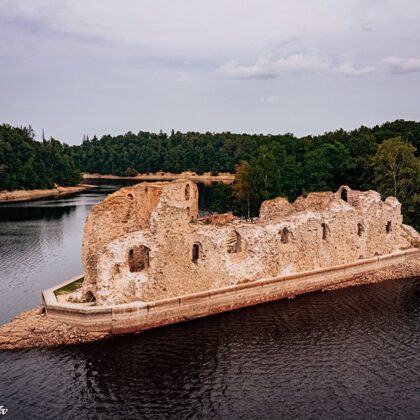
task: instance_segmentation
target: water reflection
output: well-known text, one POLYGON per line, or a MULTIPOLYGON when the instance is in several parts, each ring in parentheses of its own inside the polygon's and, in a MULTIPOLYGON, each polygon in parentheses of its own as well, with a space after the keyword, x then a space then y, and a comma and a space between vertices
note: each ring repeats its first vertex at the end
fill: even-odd
MULTIPOLYGON (((418 418, 420 411, 420 279, 388 282, 327 293, 309 295, 289 301, 276 302, 108 341, 58 349, 0 352, 0 404, 9 408, 10 418, 27 419, 86 418, 98 419, 166 418, 300 418, 418 418)), ((81 246, 83 223, 91 207, 121 185, 102 180, 98 189, 66 198, 0 206, 0 322, 5 322, 13 315, 38 304, 42 290, 81 272, 81 246)))
POLYGON ((77 206, 60 203, 60 205, 48 204, 44 205, 20 206, 0 205, 0 222, 11 221, 15 221, 13 222, 21 221, 45 219, 48 220, 55 219, 59 219, 75 210, 77 206))
MULTIPOLYGON (((70 196, 37 200, 28 202, 1 204, 0 210, 0 323, 6 322, 13 316, 24 310, 31 308, 41 303, 41 291, 82 272, 81 255, 81 247, 84 222, 92 206, 103 200, 107 195, 120 188, 138 183, 132 180, 89 180, 89 183, 97 184, 98 188, 70 196)), ((201 196, 200 206, 201 210, 206 209, 211 198, 211 187, 198 184, 201 196)))
POLYGON ((84 222, 91 207, 103 199, 106 195, 119 188, 120 184, 108 184, 95 190, 87 191, 80 194, 60 198, 44 199, 19 203, 7 203, 0 206, 0 323, 6 322, 14 315, 24 310, 32 308, 41 302, 41 292, 46 288, 81 273, 81 249, 83 226, 84 222))
POLYGON ((291 301, 275 302, 203 319, 98 343, 59 349, 0 354, 0 376, 4 378, 2 392, 10 407, 25 418, 30 414, 34 418, 74 418, 236 418, 416 418, 420 408, 420 395, 418 347, 420 343, 420 301, 418 297, 419 279, 383 283, 321 294, 307 295, 291 301))

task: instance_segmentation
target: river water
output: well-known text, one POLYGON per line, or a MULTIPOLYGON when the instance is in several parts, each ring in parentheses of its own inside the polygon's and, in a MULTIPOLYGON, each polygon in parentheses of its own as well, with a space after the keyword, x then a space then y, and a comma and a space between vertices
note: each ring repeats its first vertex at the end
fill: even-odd
MULTIPOLYGON (((420 279, 393 281, 332 292, 307 295, 294 300, 276 302, 245 309, 97 343, 64 348, 6 352, 0 352, 0 405, 8 409, 5 419, 166 419, 189 418, 242 419, 325 419, 420 418, 420 279)), ((65 198, 0 206, 0 323, 6 322, 13 316, 40 303, 42 290, 81 272, 81 244, 83 223, 91 207, 122 184, 102 181, 100 189, 65 198)), ((202 196, 209 196, 209 191, 200 186, 202 196)))

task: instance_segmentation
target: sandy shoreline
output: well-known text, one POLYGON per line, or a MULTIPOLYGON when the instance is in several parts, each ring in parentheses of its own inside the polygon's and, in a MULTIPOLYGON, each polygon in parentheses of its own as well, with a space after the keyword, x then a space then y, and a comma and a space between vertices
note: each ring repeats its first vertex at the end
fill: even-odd
MULTIPOLYGON (((73 345, 100 340, 112 337, 112 335, 107 333, 93 333, 84 331, 49 317, 44 314, 41 307, 21 313, 10 322, 0 326, 0 350, 11 350, 46 347, 54 347, 64 345, 73 345)), ((408 261, 376 271, 353 276, 339 284, 324 289, 321 291, 329 291, 349 287, 381 282, 387 280, 391 280, 406 279, 420 277, 420 262, 418 253, 411 257, 408 261)))
POLYGON ((83 173, 83 179, 106 179, 125 180, 123 179, 131 180, 154 181, 170 181, 180 179, 188 179, 194 181, 206 183, 207 182, 214 182, 233 183, 234 179, 234 174, 228 173, 220 173, 217 175, 213 175, 209 172, 199 175, 193 172, 187 172, 189 171, 178 174, 163 172, 140 174, 131 177, 127 176, 108 175, 87 173, 83 173))
MULTIPOLYGON (((194 181, 205 183, 220 182, 227 184, 233 183, 234 179, 234 174, 226 173, 221 173, 217 175, 213 175, 206 173, 199 175, 193 172, 184 172, 180 174, 176 174, 164 172, 157 172, 159 173, 139 174, 133 177, 85 173, 83 175, 84 180, 104 179, 113 180, 128 180, 151 181, 170 181, 180 179, 188 179, 194 181)), ((35 200, 40 198, 55 197, 78 193, 90 189, 96 188, 98 186, 86 184, 79 184, 75 186, 64 187, 58 186, 54 188, 50 189, 20 190, 10 191, 0 191, 0 203, 27 201, 35 200)))
POLYGON ((87 190, 92 189, 97 187, 94 185, 83 184, 79 184, 75 186, 64 187, 58 186, 56 188, 48 189, 22 190, 8 191, 4 191, 0 192, 0 203, 15 202, 35 200, 40 198, 55 197, 67 195, 81 192, 87 190))

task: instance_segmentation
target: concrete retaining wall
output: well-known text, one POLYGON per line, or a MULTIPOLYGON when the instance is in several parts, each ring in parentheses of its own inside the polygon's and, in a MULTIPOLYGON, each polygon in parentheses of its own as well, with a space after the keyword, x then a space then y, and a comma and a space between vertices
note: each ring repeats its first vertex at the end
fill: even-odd
POLYGON ((80 278, 75 278, 43 292, 43 299, 46 307, 47 315, 89 331, 104 331, 119 334, 134 332, 214 314, 239 308, 320 290, 324 288, 344 281, 355 275, 375 271, 391 265, 402 263, 410 256, 420 251, 417 249, 411 249, 386 255, 357 261, 352 263, 306 272, 272 278, 264 279, 248 283, 152 302, 138 302, 109 306, 88 306, 80 304, 64 303, 58 303, 54 291, 80 278))

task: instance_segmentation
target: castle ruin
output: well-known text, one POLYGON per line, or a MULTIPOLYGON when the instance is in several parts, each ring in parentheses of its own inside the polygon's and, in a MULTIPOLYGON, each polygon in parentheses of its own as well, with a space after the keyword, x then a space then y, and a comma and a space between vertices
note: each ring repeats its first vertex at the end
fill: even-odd
POLYGON ((143 183, 117 191, 93 208, 85 224, 83 247, 84 282, 82 292, 85 300, 96 300, 97 305, 109 305, 139 301, 152 301, 234 285, 282 275, 334 266, 410 248, 419 240, 414 229, 402 224, 401 207, 397 199, 391 196, 383 201, 376 191, 359 192, 343 186, 336 192, 309 193, 307 197, 299 197, 293 204, 281 197, 261 203, 259 218, 249 221, 234 217, 230 214, 198 218, 198 188, 193 182, 180 180, 172 182, 143 183))

